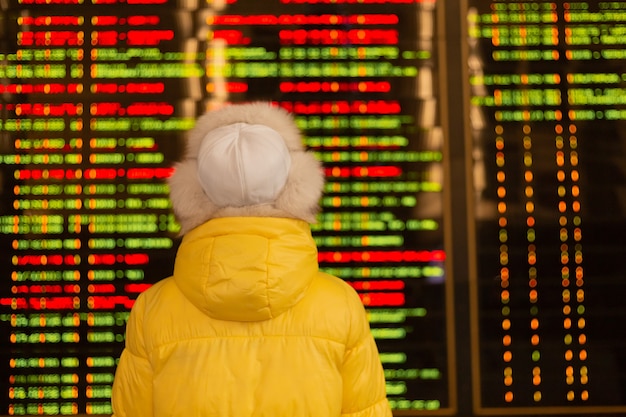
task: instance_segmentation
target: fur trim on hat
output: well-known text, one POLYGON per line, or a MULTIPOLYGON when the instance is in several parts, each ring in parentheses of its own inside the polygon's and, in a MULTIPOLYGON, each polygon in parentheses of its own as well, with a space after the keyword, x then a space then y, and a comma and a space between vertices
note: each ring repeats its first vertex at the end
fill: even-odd
POLYGON ((324 176, 321 164, 310 152, 305 151, 300 132, 291 114, 285 110, 264 101, 245 104, 234 104, 205 114, 198 119, 194 128, 189 131, 186 151, 183 160, 175 165, 175 171, 168 181, 173 208, 183 234, 213 218, 237 216, 280 217, 297 218, 314 224, 316 216, 319 211, 319 200, 322 194, 324 185, 324 176), (264 125, 276 130, 283 138, 291 155, 291 166, 286 184, 274 203, 240 207, 217 207, 204 192, 198 180, 197 169, 197 157, 201 143, 207 132, 219 127, 239 122, 264 125))

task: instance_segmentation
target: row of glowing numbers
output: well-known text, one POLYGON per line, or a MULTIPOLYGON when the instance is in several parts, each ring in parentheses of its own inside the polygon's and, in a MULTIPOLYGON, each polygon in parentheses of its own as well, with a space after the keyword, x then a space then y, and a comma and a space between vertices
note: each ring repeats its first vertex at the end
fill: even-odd
MULTIPOLYGON (((587 358, 587 352, 584 348, 586 341, 586 334, 581 332, 585 325, 585 320, 582 316, 584 312, 584 300, 582 256, 580 217, 580 202, 579 198, 580 190, 578 185, 579 175, 577 168, 578 162, 576 126, 570 125, 568 135, 568 140, 562 139, 563 130, 561 126, 557 126, 556 154, 558 188, 560 217, 561 265, 563 313, 565 317, 563 324, 566 334, 564 342, 568 348, 565 354, 566 361, 570 362, 575 358, 574 350, 569 348, 574 338, 571 333, 573 309, 571 305, 574 298, 576 305, 575 311, 580 317, 575 321, 579 330, 578 343, 581 347, 578 351, 578 359, 584 364, 579 367, 579 383, 585 386, 588 382, 588 370, 584 363, 587 358), (569 174, 571 180, 569 209, 566 201, 567 191, 565 184, 567 177, 564 169, 568 160, 571 167, 569 174), (573 233, 570 234, 567 226, 570 222, 573 227, 573 233), (572 280, 575 285, 575 296, 572 298, 572 280), (573 256, 570 255, 573 241, 573 256), (572 278, 572 268, 574 273, 572 278)), ((571 386, 575 381, 574 365, 567 365, 566 370, 566 383, 571 386)), ((582 390, 579 397, 583 400, 587 400, 589 396, 588 390, 582 390)), ((569 402, 575 398, 574 390, 569 390, 566 395, 569 402)))
MULTIPOLYGON (((573 361, 575 355, 571 345, 574 339, 570 331, 572 327, 572 295, 570 275, 570 266, 573 262, 576 288, 574 298, 577 304, 574 310, 579 316, 584 313, 584 300, 581 238, 579 188, 578 184, 579 174, 577 168, 578 162, 576 130, 575 126, 570 126, 568 151, 566 149, 562 126, 557 124, 556 131, 557 136, 555 157, 557 168, 558 194, 560 199, 558 203, 561 247, 562 298, 564 319, 563 326, 567 333, 564 338, 566 348, 564 357, 567 362, 573 361), (571 180, 569 204, 568 208, 566 181, 571 180), (574 239, 574 257, 570 256, 570 240, 574 239), (569 173, 564 172, 568 161, 571 168, 569 173), (568 222, 573 225, 572 233, 567 229, 568 222)), ((510 388, 513 384, 513 369, 510 365, 513 358, 510 348, 512 339, 509 333, 511 322, 508 316, 510 312, 509 301, 509 278, 507 232, 506 177, 504 169, 505 161, 503 130, 502 126, 496 126, 496 164, 499 169, 496 176, 499 185, 497 189, 500 233, 500 264, 502 315, 503 313, 502 327, 505 332, 502 343, 505 348, 503 359, 506 365, 503 374, 504 385, 510 388)), ((532 353, 532 362, 538 362, 540 358, 538 347, 540 343, 537 298, 537 281, 535 231, 533 173, 532 166, 533 162, 531 130, 530 125, 523 125, 523 144, 524 150, 523 163, 525 168, 524 177, 525 184, 524 191, 526 218, 527 253, 529 298, 531 316, 530 327, 533 332, 530 337, 530 343, 535 348, 532 353)), ((538 388, 541 384, 541 366, 534 366, 532 370, 532 382, 537 388, 533 395, 534 401, 541 402, 542 394, 538 388)), ((575 381, 574 365, 568 364, 565 370, 565 381, 571 387, 575 381)), ((583 365, 578 368, 580 384, 585 385, 588 381, 588 369, 583 365)), ((587 358, 587 351, 582 347, 578 352, 578 359, 583 363, 587 358)), ((504 394, 504 401, 512 402, 515 394, 509 389, 504 394)), ((585 328, 585 320, 582 316, 575 321, 579 331, 585 328)), ((576 339, 581 347, 586 343, 586 334, 580 333, 576 339)), ((573 401, 577 395, 570 389, 566 395, 568 401, 573 401)), ((588 390, 581 390, 580 399, 587 400, 589 395, 588 390)))

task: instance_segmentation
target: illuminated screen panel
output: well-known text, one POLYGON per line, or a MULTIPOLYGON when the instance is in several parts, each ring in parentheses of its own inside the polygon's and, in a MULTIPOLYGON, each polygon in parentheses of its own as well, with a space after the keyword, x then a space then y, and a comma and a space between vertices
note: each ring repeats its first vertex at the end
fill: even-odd
POLYGON ((624 80, 626 14, 624 2, 556 2, 469 1, 468 22, 469 26, 471 106, 473 140, 477 278, 475 284, 477 337, 475 341, 475 402, 483 413, 588 413, 625 413, 626 369, 623 353, 626 346, 626 311, 623 307, 626 215, 626 154, 624 80))
POLYGON ((126 320, 136 295, 172 272, 179 228, 171 212, 165 182, 184 147, 183 136, 201 112, 231 102, 271 100, 295 113, 308 145, 324 163, 328 182, 319 223, 313 227, 323 269, 346 280, 358 291, 368 312, 386 374, 389 398, 398 415, 425 410, 448 412, 454 407, 449 331, 450 321, 442 208, 443 146, 438 80, 437 17, 440 5, 433 0, 412 2, 403 0, 351 2, 237 0, 209 3, 167 0, 13 1, 3 8, 0 29, 0 115, 0 414, 16 415, 73 414, 110 414, 110 387, 123 342, 126 320))
POLYGON ((199 43, 193 30, 194 11, 163 2, 142 1, 121 9, 116 1, 94 2, 13 1, 3 13, 1 84, 0 189, 0 334, 1 414, 17 415, 68 414, 111 414, 109 398, 116 362, 122 347, 127 316, 137 294, 171 272, 178 228, 171 212, 164 180, 170 175, 172 162, 180 154, 182 133, 190 127, 202 106, 199 86, 204 69, 192 48, 199 43))

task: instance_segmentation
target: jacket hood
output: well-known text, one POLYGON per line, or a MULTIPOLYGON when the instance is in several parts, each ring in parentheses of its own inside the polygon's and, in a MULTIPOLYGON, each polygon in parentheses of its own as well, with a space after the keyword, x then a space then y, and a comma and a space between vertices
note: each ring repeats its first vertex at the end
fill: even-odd
POLYGON ((174 280, 181 291, 196 307, 211 317, 222 320, 237 321, 260 321, 273 318, 288 310, 300 301, 318 271, 317 249, 307 223, 300 220, 281 218, 225 217, 211 220, 189 232, 183 239, 177 254, 174 269, 174 280))
POLYGON ((243 104, 234 104, 206 113, 197 120, 195 127, 188 132, 186 152, 182 160, 174 166, 174 172, 168 181, 172 205, 183 235, 211 218, 241 216, 297 218, 310 223, 315 222, 324 185, 324 174, 321 164, 312 153, 305 150, 300 131, 291 113, 268 102, 254 102, 243 104), (278 160, 274 165, 267 165, 266 171, 275 173, 269 178, 257 176, 254 166, 237 167, 237 164, 264 165, 270 154, 278 160), (279 143, 274 143, 275 149, 270 149, 269 141, 254 141, 253 136, 267 139, 273 135, 279 143), (242 188, 257 195, 243 199, 236 197, 242 188), (240 151, 244 145, 241 140, 244 133, 249 139, 245 145, 250 152, 248 156, 240 151), (280 158, 289 159, 280 165, 280 158))

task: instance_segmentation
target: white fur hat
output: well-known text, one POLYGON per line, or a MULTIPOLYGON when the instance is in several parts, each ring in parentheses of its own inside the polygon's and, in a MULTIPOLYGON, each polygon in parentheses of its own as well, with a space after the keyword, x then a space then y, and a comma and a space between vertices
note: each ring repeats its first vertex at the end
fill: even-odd
POLYGON ((304 150, 300 132, 291 114, 266 102, 255 102, 246 104, 234 104, 207 113, 199 118, 194 128, 189 131, 187 149, 182 161, 176 164, 174 174, 169 178, 170 197, 183 234, 212 218, 236 216, 289 217, 315 223, 324 184, 324 175, 320 164, 311 153, 304 150))

